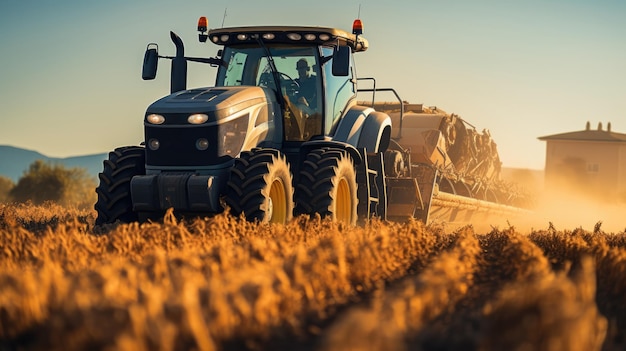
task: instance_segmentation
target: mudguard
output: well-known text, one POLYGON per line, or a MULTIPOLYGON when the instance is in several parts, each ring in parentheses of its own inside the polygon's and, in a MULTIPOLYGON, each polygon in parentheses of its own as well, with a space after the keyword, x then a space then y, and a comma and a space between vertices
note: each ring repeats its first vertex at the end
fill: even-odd
POLYGON ((390 143, 391 129, 391 119, 386 113, 378 112, 371 108, 357 105, 352 107, 341 120, 333 137, 332 140, 346 143, 351 145, 360 150, 364 148, 369 152, 377 153, 386 151, 390 143))
POLYGON ((346 143, 357 147, 362 127, 368 115, 376 110, 368 107, 356 105, 351 107, 347 113, 343 117, 340 121, 334 134, 332 140, 346 143))
POLYGON ((382 112, 373 111, 366 118, 362 128, 357 146, 357 149, 362 149, 364 148, 369 152, 377 153, 386 151, 390 143, 391 129, 391 120, 389 116, 382 112))

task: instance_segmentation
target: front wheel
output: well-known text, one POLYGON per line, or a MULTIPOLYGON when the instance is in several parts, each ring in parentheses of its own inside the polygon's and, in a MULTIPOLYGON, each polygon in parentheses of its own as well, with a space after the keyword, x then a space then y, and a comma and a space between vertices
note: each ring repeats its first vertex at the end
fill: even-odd
POLYGON ((224 200, 230 208, 231 214, 236 215, 243 214, 247 220, 274 223, 286 223, 292 218, 294 206, 293 197, 294 192, 290 168, 285 156, 277 150, 257 148, 250 151, 242 152, 240 158, 236 159, 232 168, 227 190, 224 200))
POLYGON ((137 214, 132 209, 132 203, 130 185, 131 180, 134 176, 145 174, 145 148, 136 146, 131 146, 114 149, 114 151, 109 153, 109 158, 103 162, 104 167, 103 172, 99 174, 100 185, 95 189, 98 196, 97 202, 94 207, 97 212, 96 225, 100 225, 114 223, 119 220, 124 223, 130 223, 138 220, 137 214))
POLYGON ((356 174, 352 160, 344 149, 324 148, 311 151, 307 156, 302 167, 296 194, 296 213, 312 215, 318 213, 323 217, 329 217, 334 221, 355 225, 357 220, 357 208, 358 204, 356 174))

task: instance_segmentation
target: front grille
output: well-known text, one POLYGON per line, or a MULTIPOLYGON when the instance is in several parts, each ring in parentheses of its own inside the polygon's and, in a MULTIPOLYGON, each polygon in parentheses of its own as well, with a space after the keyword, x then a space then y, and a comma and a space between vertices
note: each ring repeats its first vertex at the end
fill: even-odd
POLYGON ((149 125, 145 126, 146 145, 150 146, 150 141, 154 139, 158 140, 160 146, 156 151, 146 147, 146 163, 151 166, 184 167, 221 164, 228 161, 238 155, 245 140, 249 117, 247 115, 229 122, 216 125, 182 126, 155 126, 149 125), (197 140, 202 138, 208 140, 208 149, 199 151, 196 146, 197 140))

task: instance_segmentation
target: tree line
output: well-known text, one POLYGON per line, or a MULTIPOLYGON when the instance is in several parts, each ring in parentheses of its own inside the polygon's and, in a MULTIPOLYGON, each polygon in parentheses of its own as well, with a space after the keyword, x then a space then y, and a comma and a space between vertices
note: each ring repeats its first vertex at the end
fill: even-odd
POLYGON ((45 162, 41 160, 35 160, 28 168, 15 184, 9 177, 0 176, 0 203, 25 203, 42 204, 46 202, 54 202, 64 206, 75 206, 81 208, 92 207, 96 200, 95 186, 97 182, 88 173, 86 169, 78 167, 68 168, 60 164, 45 162))

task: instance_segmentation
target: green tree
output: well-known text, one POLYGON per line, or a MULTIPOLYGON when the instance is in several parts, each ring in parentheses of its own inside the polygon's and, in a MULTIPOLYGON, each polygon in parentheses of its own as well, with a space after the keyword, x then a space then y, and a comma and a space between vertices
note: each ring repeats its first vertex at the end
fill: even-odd
POLYGON ((16 201, 21 202, 31 201, 35 204, 40 204, 47 201, 52 201, 62 205, 84 207, 88 207, 95 203, 96 197, 94 189, 96 188, 95 180, 89 176, 86 170, 82 168, 65 168, 64 165, 47 163, 41 160, 37 160, 30 165, 28 170, 24 174, 10 192, 11 198, 16 201))
POLYGON ((10 198, 9 194, 12 189, 15 185, 13 181, 9 178, 8 177, 0 176, 0 203, 4 203, 9 202, 10 198))

